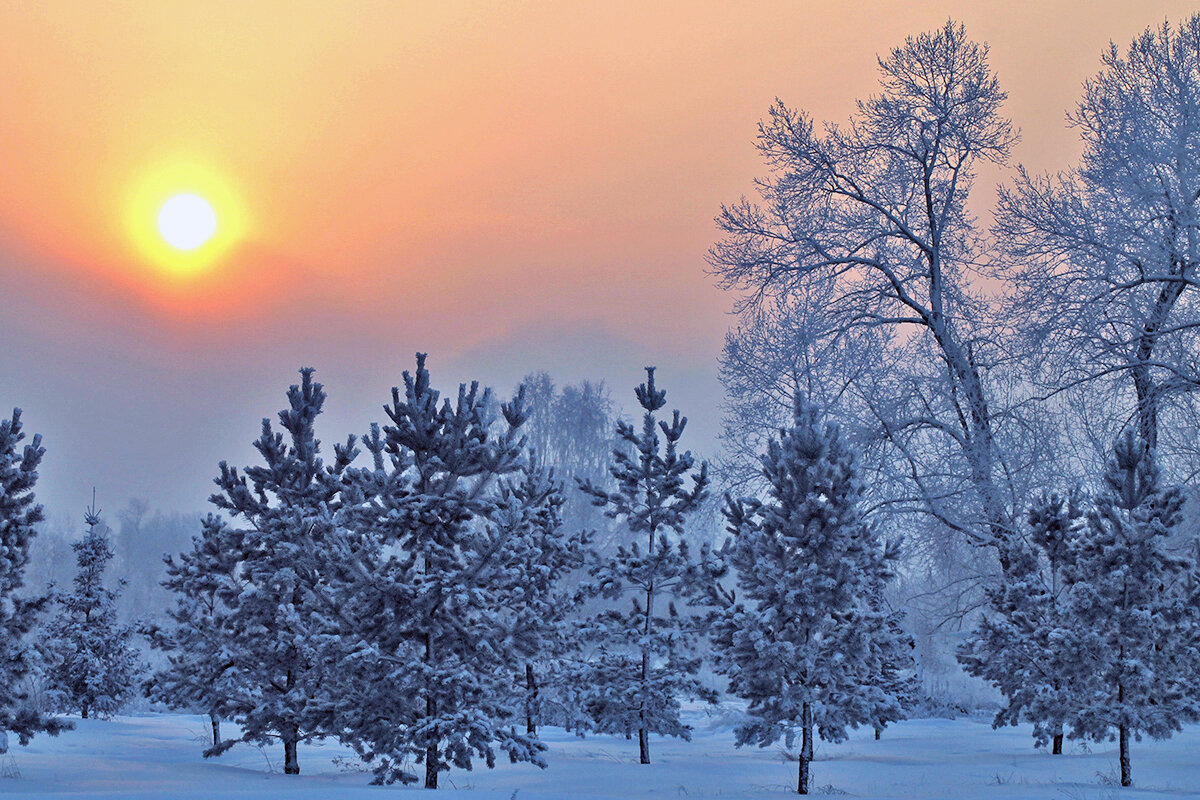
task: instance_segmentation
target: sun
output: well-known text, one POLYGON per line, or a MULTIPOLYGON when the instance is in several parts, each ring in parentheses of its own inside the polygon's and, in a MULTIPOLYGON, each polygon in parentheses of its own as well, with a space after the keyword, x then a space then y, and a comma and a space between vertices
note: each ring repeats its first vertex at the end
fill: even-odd
POLYGON ((182 290, 196 285, 196 281, 214 279, 228 268, 231 259, 244 244, 252 222, 241 184, 233 179, 224 164, 184 152, 166 151, 154 154, 129 176, 122 205, 123 227, 133 255, 146 276, 160 285, 172 285, 182 290))
POLYGON ((163 205, 158 215, 158 228, 164 240, 177 250, 188 251, 196 249, 212 238, 217 229, 217 218, 213 207, 203 198, 195 194, 178 194, 168 199, 163 205))

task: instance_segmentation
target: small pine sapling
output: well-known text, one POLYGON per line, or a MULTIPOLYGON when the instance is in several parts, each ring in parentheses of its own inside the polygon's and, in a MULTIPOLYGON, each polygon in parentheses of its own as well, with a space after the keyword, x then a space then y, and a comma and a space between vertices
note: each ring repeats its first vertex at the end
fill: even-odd
POLYGON ((578 607, 576 593, 563 586, 563 577, 583 566, 590 535, 585 532, 565 533, 561 515, 565 500, 561 485, 550 468, 536 466, 537 460, 532 452, 518 475, 501 483, 497 507, 485 534, 493 540, 497 553, 490 568, 491 581, 507 611, 515 651, 524 661, 516 682, 523 685, 522 705, 525 711, 527 736, 536 736, 538 724, 543 717, 543 703, 563 695, 561 660, 578 647, 573 635, 572 616, 578 607))
POLYGON ((212 729, 212 748, 221 746, 220 721, 237 707, 237 698, 248 689, 238 679, 241 674, 230 652, 229 610, 222 597, 237 586, 238 555, 241 545, 225 521, 211 513, 203 520, 201 534, 194 538, 192 550, 165 559, 167 575, 161 584, 175 595, 175 603, 166 613, 172 622, 168 626, 146 625, 142 631, 154 648, 164 651, 168 664, 157 671, 144 686, 147 696, 172 708, 192 710, 202 708, 209 716, 212 729))
POLYGON ((116 714, 135 694, 145 667, 132 641, 136 628, 117 622, 116 605, 119 591, 105 588, 104 572, 113 555, 106 526, 102 523, 94 502, 85 514, 86 533, 82 540, 72 544, 78 567, 72 592, 53 595, 58 611, 46 628, 48 659, 47 677, 51 696, 61 709, 78 710, 82 718, 94 717, 106 719, 116 714))
POLYGON ((416 373, 404 372, 404 391, 394 387, 391 405, 384 408, 392 424, 374 427, 362 442, 372 457, 372 467, 351 471, 346 485, 351 498, 342 516, 342 540, 328 567, 336 582, 330 607, 340 622, 348 653, 339 664, 341 693, 333 711, 342 739, 375 767, 375 783, 417 782, 412 763, 424 764, 424 787, 437 789, 440 774, 453 768, 470 769, 475 758, 494 767, 497 749, 514 761, 544 766, 544 744, 515 726, 523 716, 520 702, 514 702, 513 677, 522 669, 535 636, 530 630, 518 630, 514 604, 529 564, 515 563, 539 534, 510 488, 505 500, 504 479, 522 467, 523 395, 496 405, 490 391, 462 384, 453 403, 432 387, 424 354, 418 354, 416 373))
POLYGON ((676 409, 669 422, 656 417, 666 403, 666 392, 656 388, 654 367, 646 367, 647 379, 634 390, 644 414, 640 432, 627 422, 618 420, 615 433, 623 446, 614 450, 610 471, 617 487, 612 492, 584 480, 579 486, 608 517, 622 522, 629 538, 610 557, 595 556, 589 569, 591 593, 611 603, 584 626, 580 636, 597 645, 598 653, 585 670, 590 673, 580 691, 597 731, 638 735, 640 764, 650 764, 650 733, 690 739, 690 728, 679 719, 681 698, 715 700, 715 695, 696 678, 701 660, 694 654, 698 620, 679 611, 676 604, 695 594, 689 583, 696 573, 688 545, 687 519, 707 496, 707 462, 696 468, 692 453, 678 449, 687 421, 676 409))

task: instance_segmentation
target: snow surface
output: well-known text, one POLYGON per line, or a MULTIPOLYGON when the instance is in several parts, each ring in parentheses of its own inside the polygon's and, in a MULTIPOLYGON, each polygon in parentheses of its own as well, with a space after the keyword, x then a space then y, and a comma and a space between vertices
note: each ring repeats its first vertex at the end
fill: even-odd
MULTIPOLYGON (((1109 786, 1117 771, 1116 745, 1090 745, 1090 754, 1071 741, 1062 757, 1034 750, 1028 726, 994 731, 982 720, 918 720, 896 724, 876 743, 867 730, 836 746, 818 741, 812 775, 815 793, 864 798, 922 798, 1054 800, 1106 800, 1110 798, 1200 798, 1200 727, 1190 727, 1170 741, 1133 744, 1133 789, 1109 786)), ((347 770, 340 758, 358 764, 347 750, 334 743, 300 747, 301 777, 282 775, 282 747, 261 750, 242 744, 217 760, 199 756, 209 720, 202 716, 151 714, 104 721, 75 719, 78 729, 55 738, 42 736, 0 758, 0 774, 20 776, 0 778, 0 796, 7 798, 235 798, 310 800, 407 796, 423 788, 369 786, 370 773, 347 770)), ((637 743, 620 737, 597 736, 580 739, 556 729, 546 730, 550 767, 544 771, 527 764, 444 773, 442 794, 469 800, 543 800, 580 797, 589 800, 794 797, 795 762, 784 761, 779 748, 733 748, 730 718, 709 718, 702 712, 688 713, 697 730, 691 743, 653 737, 651 766, 637 765, 637 743)))

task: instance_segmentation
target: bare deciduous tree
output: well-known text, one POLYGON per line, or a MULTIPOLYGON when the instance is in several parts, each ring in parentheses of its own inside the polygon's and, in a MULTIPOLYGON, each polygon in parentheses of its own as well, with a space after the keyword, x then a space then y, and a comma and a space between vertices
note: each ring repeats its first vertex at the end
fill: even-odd
POLYGON ((829 124, 819 131, 808 117, 777 102, 759 128, 758 147, 771 173, 757 182, 762 202, 745 200, 722 209, 717 221, 725 236, 710 252, 710 264, 722 287, 743 293, 735 309, 744 315, 781 299, 827 295, 826 313, 838 332, 877 329, 890 352, 886 367, 855 376, 856 392, 898 482, 890 502, 899 509, 925 512, 975 544, 995 545, 1009 535, 1015 498, 1014 475, 1029 467, 1030 458, 1005 448, 1000 429, 1021 392, 1011 379, 997 377, 1010 358, 999 345, 999 331, 989 320, 990 300, 973 278, 980 268, 982 248, 966 203, 978 163, 1005 163, 1017 135, 999 110, 1005 98, 989 66, 986 46, 969 40, 962 26, 949 22, 940 30, 910 38, 880 61, 881 92, 860 103, 847 126, 829 124))
POLYGON ((1001 191, 996 236, 1020 264, 1015 305, 1031 321, 1026 330, 1028 346, 1043 355, 1041 381, 1051 394, 1086 384, 1091 394, 1106 395, 1123 422, 1134 419, 1141 441, 1160 454, 1160 416, 1184 405, 1181 401, 1200 385, 1200 145, 1200 19, 1198 14, 1174 29, 1169 24, 1143 32, 1122 54, 1115 44, 1103 55, 1103 69, 1085 84, 1082 99, 1069 119, 1086 145, 1079 165, 1055 176, 1034 176, 1022 169, 1014 186, 1001 191))

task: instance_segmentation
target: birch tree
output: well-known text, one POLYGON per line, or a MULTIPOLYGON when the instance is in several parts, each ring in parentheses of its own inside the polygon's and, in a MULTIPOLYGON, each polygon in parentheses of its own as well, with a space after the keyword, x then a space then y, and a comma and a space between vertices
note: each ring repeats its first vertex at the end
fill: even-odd
POLYGON ((859 393, 881 439, 887 443, 907 487, 893 504, 930 514, 974 544, 999 545, 1011 534, 1013 497, 1009 477, 1026 465, 1008 462, 1000 429, 1008 417, 1009 396, 993 375, 1007 360, 989 320, 987 297, 971 283, 981 261, 981 243, 966 203, 979 165, 1005 164, 1017 136, 1000 109, 1006 97, 988 63, 988 48, 967 38, 964 27, 949 21, 942 29, 912 37, 879 60, 880 92, 860 102, 848 124, 817 126, 809 116, 778 101, 760 124, 757 146, 770 173, 756 183, 761 199, 724 206, 716 221, 725 236, 710 252, 710 265, 721 287, 741 293, 735 309, 743 312, 779 297, 800 296, 829 287, 829 313, 841 329, 882 328, 892 339, 900 372, 872 375, 872 390, 859 393))
POLYGON ((1040 355, 1042 385, 1051 393, 1087 384, 1091 393, 1110 396, 1108 405, 1120 423, 1132 416, 1139 438, 1150 451, 1163 454, 1161 418, 1200 385, 1200 224, 1200 48, 1200 14, 1176 26, 1149 27, 1122 52, 1114 43, 1102 56, 1102 69, 1084 84, 1082 97, 1069 120, 1084 142, 1080 163, 1056 175, 1032 175, 1022 168, 1015 183, 1001 192, 996 235, 1017 265, 1020 290, 1013 306, 1030 321, 1025 330, 1026 346, 1040 355))

